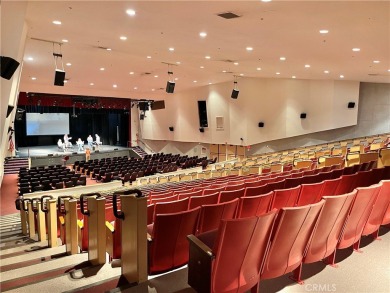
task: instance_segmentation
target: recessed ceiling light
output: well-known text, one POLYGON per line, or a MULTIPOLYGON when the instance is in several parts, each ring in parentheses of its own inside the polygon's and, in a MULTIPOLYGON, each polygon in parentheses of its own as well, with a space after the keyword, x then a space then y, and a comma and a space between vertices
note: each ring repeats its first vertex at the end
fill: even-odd
POLYGON ((64 83, 67 83, 68 81, 69 80, 64 80, 64 83))
POLYGON ((152 57, 151 56, 147 56, 147 59, 151 59, 152 57))
POLYGON ((111 51, 113 49, 109 48, 106 48, 107 51, 111 51))
POLYGON ((27 60, 29 61, 33 61, 34 60, 33 57, 28 57, 27 60))
POLYGON ((38 78, 34 77, 31 77, 32 80, 36 80, 38 78))
POLYGON ((66 63, 66 66, 71 66, 73 64, 69 63, 66 63))
POLYGON ((112 86, 115 88, 117 88, 117 85, 115 84, 112 86))
POLYGON ((201 69, 204 69, 204 66, 200 66, 201 69))
POLYGON ((152 91, 155 91, 155 89, 152 89, 152 91))
POLYGON ((192 81, 195 83, 197 83, 197 80, 192 81))
POLYGON ((132 89, 136 90, 139 88, 135 87, 132 89))
POLYGON ((155 78, 159 77, 157 76, 159 75, 154 75, 155 78))
POLYGON ((170 46, 169 51, 174 51, 175 50, 172 46, 171 48, 170 46))
POLYGON ((390 69, 388 69, 388 72, 390 72, 390 69))
POLYGON ((381 62, 378 60, 375 60, 372 62, 377 64, 381 62))
POLYGON ((62 39, 63 44, 64 43, 68 43, 69 41, 66 39, 62 39))
POLYGON ((209 56, 205 56, 206 59, 211 59, 211 57, 209 56))
POLYGON ((176 64, 180 65, 182 63, 179 61, 177 61, 176 64))
POLYGON ((280 75, 280 72, 276 72, 276 75, 280 75))
POLYGON ((135 73, 133 72, 128 73, 131 75, 132 75, 135 73))
POLYGON ((176 81, 180 79, 176 77, 174 80, 176 81))
POLYGON ((329 74, 329 71, 327 70, 324 71, 325 74, 329 74))
POLYGON ((246 50, 249 51, 253 51, 253 47, 246 47, 246 50))
POLYGON ((207 35, 207 33, 205 32, 200 32, 199 35, 200 37, 205 38, 207 35))
POLYGON ((136 13, 135 10, 131 9, 127 9, 129 10, 126 10, 126 13, 130 16, 135 16, 136 13))
POLYGON ((239 63, 237 62, 232 63, 235 65, 239 65, 239 63))
POLYGON ((52 23, 57 25, 61 25, 62 23, 62 22, 58 20, 54 20, 52 23))
POLYGON ((244 76, 244 74, 242 73, 238 74, 241 76, 244 76))
POLYGON ((352 51, 357 52, 361 51, 360 50, 360 48, 353 48, 352 51))
POLYGON ((293 79, 297 78, 295 77, 297 76, 292 76, 293 79))
POLYGON ((311 67, 308 63, 307 65, 306 63, 305 68, 310 68, 311 67))
POLYGON ((106 69, 102 67, 101 69, 100 67, 100 71, 104 71, 106 69))
POLYGON ((127 37, 125 36, 120 36, 120 40, 127 40, 127 37))
POLYGON ((94 84, 95 83, 90 83, 90 86, 93 86, 94 84))
POLYGON ((258 71, 260 71, 262 69, 259 67, 255 69, 258 71))
POLYGON ((207 84, 212 85, 212 83, 210 82, 207 84))
POLYGON ((286 59, 286 57, 280 57, 280 59, 281 61, 285 61, 286 59))
POLYGON ((221 71, 224 73, 226 73, 226 70, 221 71))
POLYGON ((329 31, 325 29, 321 29, 319 32, 322 34, 326 34, 330 32, 329 31))
POLYGON ((271 2, 273 0, 261 0, 261 2, 271 2))
POLYGON ((343 77, 344 79, 344 75, 343 75, 338 76, 342 79, 343 77))

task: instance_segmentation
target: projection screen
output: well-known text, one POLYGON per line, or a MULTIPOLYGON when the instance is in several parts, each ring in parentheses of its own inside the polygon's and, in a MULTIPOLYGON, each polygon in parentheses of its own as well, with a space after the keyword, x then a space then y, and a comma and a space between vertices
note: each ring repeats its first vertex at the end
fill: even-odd
POLYGON ((27 135, 31 136, 38 135, 60 135, 69 134, 69 113, 42 113, 44 114, 36 113, 26 113, 26 123, 27 135))

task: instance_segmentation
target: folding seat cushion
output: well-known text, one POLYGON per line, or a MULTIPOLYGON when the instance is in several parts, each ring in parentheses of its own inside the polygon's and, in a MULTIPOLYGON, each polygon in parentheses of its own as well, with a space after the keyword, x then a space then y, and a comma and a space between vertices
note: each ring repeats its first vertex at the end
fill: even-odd
POLYGON ((297 202, 297 206, 301 206, 318 202, 321 200, 322 190, 324 186, 324 182, 322 181, 323 182, 308 184, 302 184, 301 187, 300 193, 297 202))
POLYGON ((347 194, 335 196, 327 196, 323 197, 325 202, 319 216, 317 225, 314 230, 301 265, 294 270, 293 279, 300 283, 303 281, 301 279, 302 263, 311 263, 323 260, 330 256, 334 253, 351 207, 357 192, 355 189, 353 192, 347 194))
POLYGON ((230 182, 225 188, 225 191, 239 190, 240 189, 245 188, 245 184, 244 182, 240 183, 236 183, 234 184, 230 182))
POLYGON ((239 198, 238 208, 237 209, 236 218, 243 218, 263 215, 269 211, 273 200, 273 196, 274 192, 272 190, 271 192, 264 194, 256 196, 247 197, 243 197, 239 198))
POLYGON ((355 249, 359 249, 360 240, 364 227, 368 219, 381 187, 379 184, 368 187, 357 188, 357 193, 350 212, 348 216, 347 222, 343 231, 343 234, 337 247, 339 249, 343 249, 349 247, 353 245, 355 249))
POLYGON ((157 214, 151 235, 148 240, 149 275, 163 272, 185 265, 188 261, 189 255, 189 245, 186 237, 191 234, 195 234, 200 208, 199 207, 194 209, 177 213, 163 214, 157 214))
POLYGON ((211 186, 209 187, 208 188, 203 190, 203 194, 201 195, 206 195, 213 194, 217 192, 219 193, 220 192, 225 190, 225 189, 224 185, 223 187, 219 187, 213 188, 211 186))
POLYGON ((248 197, 252 196, 256 196, 267 193, 267 189, 268 189, 266 184, 263 184, 263 185, 255 187, 246 187, 245 191, 245 195, 244 196, 248 197))
POLYGON ((298 186, 291 188, 282 189, 274 191, 273 200, 271 205, 270 210, 275 209, 280 209, 286 207, 293 207, 296 205, 299 195, 301 187, 299 184, 298 186))
POLYGON ((271 242, 269 252, 266 257, 260 278, 265 279, 274 278, 285 274, 294 270, 301 264, 307 245, 316 225, 318 217, 325 201, 323 201, 314 204, 301 207, 283 208, 280 210, 273 229, 270 242, 271 242))
POLYGON ((326 196, 336 195, 336 190, 341 181, 341 177, 338 177, 340 178, 326 180, 322 181, 324 182, 323 188, 321 192, 321 197, 326 196))
POLYGON ((204 196, 203 195, 199 196, 193 196, 189 198, 189 205, 188 209, 192 209, 203 205, 218 204, 219 194, 217 191, 216 193, 204 196))
POLYGON ((338 195, 348 193, 352 191, 355 187, 356 185, 357 175, 356 173, 354 174, 346 175, 342 175, 341 177, 341 181, 340 181, 338 186, 335 192, 335 195, 338 195))
POLYGON ((276 210, 259 217, 254 217, 243 219, 222 220, 217 231, 213 231, 215 235, 213 243, 209 246, 202 242, 202 235, 199 235, 199 239, 193 235, 188 236, 190 244, 190 257, 188 267, 188 284, 194 288, 197 292, 246 292, 250 290, 257 293, 260 269, 267 251, 270 236, 276 214, 276 210))
POLYGON ((237 198, 243 197, 245 193, 245 188, 241 188, 243 189, 228 191, 221 191, 219 195, 219 199, 218 202, 221 203, 233 200, 237 198))

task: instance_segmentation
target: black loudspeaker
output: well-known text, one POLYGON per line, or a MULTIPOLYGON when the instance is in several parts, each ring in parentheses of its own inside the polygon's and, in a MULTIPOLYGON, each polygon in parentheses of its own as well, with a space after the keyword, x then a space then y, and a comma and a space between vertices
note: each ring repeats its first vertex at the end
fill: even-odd
POLYGON ((199 122, 199 126, 202 127, 208 127, 207 110, 206 101, 198 101, 198 108, 199 122))
POLYGON ((6 78, 4 79, 10 80, 14 73, 18 67, 19 66, 19 62, 18 62, 12 58, 3 56, 0 56, 1 60, 1 77, 6 78))
POLYGON ((23 115, 24 111, 20 111, 19 108, 16 112, 15 117, 16 120, 21 121, 23 119, 23 115))
POLYGON ((236 99, 238 98, 239 90, 233 89, 232 91, 231 98, 236 99))
POLYGON ((65 75, 65 71, 57 70, 56 69, 55 74, 54 85, 59 86, 64 86, 65 75))
POLYGON ((175 83, 175 82, 168 81, 166 87, 166 92, 169 93, 174 93, 175 83))
POLYGON ((151 110, 154 110, 165 109, 165 101, 163 100, 159 100, 161 101, 153 101, 153 103, 151 105, 151 110))
POLYGON ((144 120, 145 116, 144 114, 140 114, 140 120, 144 120))
POLYGON ((169 129, 170 131, 174 131, 174 127, 172 126, 170 126, 169 129))
POLYGON ((204 133, 204 128, 202 127, 200 127, 199 130, 201 133, 204 133))
POLYGON ((264 127, 264 122, 259 122, 258 125, 258 127, 264 127))
POLYGON ((8 117, 14 108, 14 106, 8 105, 6 118, 8 118, 8 117))
POLYGON ((301 113, 300 116, 301 119, 305 119, 307 115, 306 113, 301 113))
POLYGON ((348 108, 354 108, 355 106, 355 102, 349 102, 348 104, 348 108))
POLYGON ((147 101, 139 101, 138 106, 139 104, 139 109, 142 111, 148 111, 149 109, 149 102, 147 101))

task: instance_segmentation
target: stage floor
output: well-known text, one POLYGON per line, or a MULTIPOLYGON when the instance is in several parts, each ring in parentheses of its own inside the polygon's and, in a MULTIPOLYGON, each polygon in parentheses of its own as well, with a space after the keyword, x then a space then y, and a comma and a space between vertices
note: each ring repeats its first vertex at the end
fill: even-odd
MULTIPOLYGON (((53 156, 59 156, 75 154, 75 153, 80 154, 85 154, 85 150, 79 152, 77 146, 70 148, 65 151, 59 151, 58 147, 53 145, 48 146, 25 147, 19 147, 16 153, 16 157, 29 157, 48 156, 48 154, 53 154, 53 156)), ((102 145, 98 147, 100 152, 108 152, 116 150, 125 150, 130 149, 126 147, 107 145, 102 145)), ((96 153, 92 149, 91 154, 96 153)))

